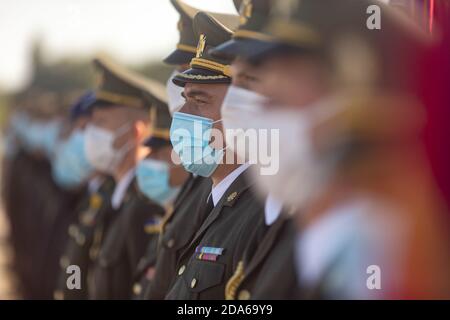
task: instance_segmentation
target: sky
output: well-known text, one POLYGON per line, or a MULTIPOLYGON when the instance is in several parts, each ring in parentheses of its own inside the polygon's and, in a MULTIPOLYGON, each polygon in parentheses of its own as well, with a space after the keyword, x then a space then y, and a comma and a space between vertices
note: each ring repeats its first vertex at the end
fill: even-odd
MULTIPOLYGON (((155 59, 161 59, 173 50, 178 38, 176 24, 179 16, 168 0, 0 0, 0 88, 7 91, 20 89, 26 82, 29 76, 30 68, 29 54, 33 40, 40 37, 44 44, 44 53, 49 60, 56 60, 73 55, 89 57, 98 52, 107 52, 120 62, 132 64, 155 59)), ((231 0, 184 0, 188 3, 202 9, 219 12, 236 13, 231 0)))

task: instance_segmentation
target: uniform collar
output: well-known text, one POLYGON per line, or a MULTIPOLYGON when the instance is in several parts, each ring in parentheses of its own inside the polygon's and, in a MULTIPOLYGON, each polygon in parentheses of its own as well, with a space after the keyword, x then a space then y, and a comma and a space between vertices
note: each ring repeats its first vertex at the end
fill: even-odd
POLYGON ((122 177, 118 183, 117 183, 111 198, 111 203, 112 207, 116 210, 119 209, 122 203, 127 190, 133 179, 135 175, 135 168, 132 168, 122 177))
POLYGON ((208 197, 208 201, 210 196, 212 199, 214 206, 216 206, 224 194, 231 185, 250 165, 249 163, 244 163, 246 164, 241 165, 235 169, 230 173, 221 181, 215 186, 212 187, 212 191, 208 197))

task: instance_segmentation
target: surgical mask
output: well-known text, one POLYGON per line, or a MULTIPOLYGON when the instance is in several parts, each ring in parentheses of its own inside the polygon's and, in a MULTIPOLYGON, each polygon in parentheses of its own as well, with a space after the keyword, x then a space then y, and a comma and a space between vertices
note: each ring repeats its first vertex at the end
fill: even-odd
POLYGON ((255 126, 279 130, 279 154, 271 157, 278 156, 278 172, 268 175, 261 174, 261 165, 257 164, 251 170, 257 186, 264 195, 269 193, 286 205, 298 208, 302 208, 317 195, 322 188, 330 173, 330 169, 327 164, 317 153, 313 142, 312 129, 325 120, 335 114, 338 109, 332 104, 321 102, 317 105, 309 106, 301 110, 295 108, 273 107, 273 111, 267 111, 254 119, 255 126))
POLYGON ((214 149, 209 144, 211 139, 213 123, 218 122, 211 119, 179 112, 174 112, 170 132, 170 137, 173 148, 179 157, 185 169, 194 174, 204 177, 209 177, 216 169, 223 157, 224 153, 224 149, 214 149))
POLYGON ((140 191, 150 199, 161 205, 165 205, 174 199, 180 188, 171 187, 169 183, 170 175, 170 169, 168 163, 152 159, 144 159, 137 164, 136 173, 137 181, 140 191))
POLYGON ((183 93, 184 89, 183 87, 178 86, 173 83, 172 79, 179 73, 175 70, 174 70, 168 80, 166 84, 166 88, 168 97, 168 105, 170 113, 173 114, 181 109, 181 107, 185 104, 185 100, 183 96, 181 94, 183 93))
POLYGON ((53 158, 55 156, 57 143, 61 132, 62 126, 62 122, 57 120, 53 120, 43 126, 42 131, 43 132, 41 142, 41 147, 42 149, 49 159, 53 158))
POLYGON ((113 132, 94 125, 88 125, 85 134, 85 152, 88 162, 96 169, 104 173, 113 174, 118 165, 123 159, 126 154, 133 146, 130 142, 126 143, 119 149, 115 149, 113 145, 116 139, 126 133, 129 129, 131 125, 128 122, 113 132))
POLYGON ((79 130, 75 130, 66 141, 60 143, 52 163, 52 174, 54 179, 57 184, 64 188, 73 188, 78 186, 85 182, 93 172, 93 168, 86 159, 84 151, 85 141, 85 135, 83 131, 79 130))
MULTIPOLYGON (((264 105, 267 100, 267 98, 255 92, 231 85, 228 90, 222 105, 221 112, 225 134, 225 140, 227 145, 237 156, 241 160, 246 162, 252 159, 258 160, 257 148, 248 146, 246 148, 246 138, 252 136, 250 131, 255 128, 253 124, 254 119, 260 116, 264 111, 264 105)), ((247 141, 250 143, 257 143, 257 141, 247 141)))
POLYGON ((40 151, 44 153, 49 159, 53 158, 55 154, 55 148, 57 144, 62 127, 61 121, 57 120, 50 121, 31 121, 28 126, 25 130, 21 135, 22 140, 26 149, 31 152, 40 151))
POLYGON ((30 120, 28 116, 23 112, 20 112, 13 114, 10 119, 10 128, 13 134, 20 139, 24 139, 23 138, 30 122, 30 120))

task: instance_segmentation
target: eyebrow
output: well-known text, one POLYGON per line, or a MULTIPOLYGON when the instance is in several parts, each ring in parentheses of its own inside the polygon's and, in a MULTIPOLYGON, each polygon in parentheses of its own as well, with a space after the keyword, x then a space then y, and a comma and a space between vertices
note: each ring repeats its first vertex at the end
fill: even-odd
POLYGON ((192 98, 197 96, 201 96, 205 98, 211 98, 211 97, 207 92, 199 90, 191 90, 193 91, 188 91, 190 92, 186 95, 183 91, 183 93, 185 97, 187 96, 192 98))

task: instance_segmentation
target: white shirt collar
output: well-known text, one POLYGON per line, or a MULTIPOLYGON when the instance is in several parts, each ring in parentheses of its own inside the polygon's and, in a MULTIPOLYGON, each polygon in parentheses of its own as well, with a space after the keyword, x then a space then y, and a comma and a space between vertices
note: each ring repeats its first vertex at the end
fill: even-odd
POLYGON ((276 221, 280 214, 282 210, 282 204, 279 200, 274 198, 270 193, 266 199, 265 206, 265 219, 266 225, 270 226, 271 225, 276 221))
POLYGON ((119 209, 122 203, 127 190, 133 179, 135 175, 135 170, 136 169, 132 168, 124 175, 118 183, 117 183, 111 198, 111 202, 112 206, 115 210, 119 209))
POLYGON ((212 198, 215 207, 230 186, 236 179, 239 175, 245 171, 250 165, 249 163, 245 163, 234 170, 215 186, 213 187, 210 195, 212 198))

